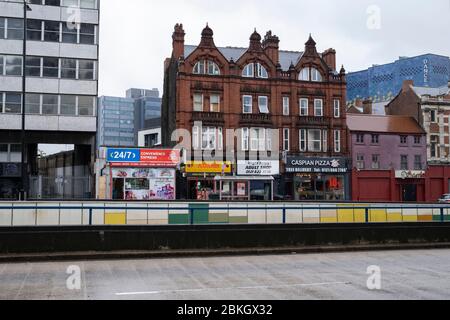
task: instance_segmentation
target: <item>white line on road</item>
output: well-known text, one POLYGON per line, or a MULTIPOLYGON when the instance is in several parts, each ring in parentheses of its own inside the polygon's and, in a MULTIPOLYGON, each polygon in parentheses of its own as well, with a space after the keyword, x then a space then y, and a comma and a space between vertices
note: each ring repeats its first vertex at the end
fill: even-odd
POLYGON ((325 283, 299 284, 286 285, 264 286, 259 286, 239 287, 217 288, 188 289, 178 290, 163 290, 159 291, 137 292, 132 292, 116 293, 115 296, 122 296, 145 295, 152 295, 172 293, 200 292, 204 291, 231 290, 249 290, 272 289, 280 289, 287 288, 306 287, 326 286, 339 285, 350 285, 350 282, 329 282, 325 283))

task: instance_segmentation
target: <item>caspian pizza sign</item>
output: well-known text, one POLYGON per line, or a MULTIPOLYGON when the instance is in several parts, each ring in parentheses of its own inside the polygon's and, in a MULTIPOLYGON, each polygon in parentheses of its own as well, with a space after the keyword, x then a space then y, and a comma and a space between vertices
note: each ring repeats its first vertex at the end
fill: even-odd
POLYGON ((107 151, 107 162, 116 167, 176 167, 180 162, 180 150, 169 150, 147 149, 118 148, 109 148, 107 151))

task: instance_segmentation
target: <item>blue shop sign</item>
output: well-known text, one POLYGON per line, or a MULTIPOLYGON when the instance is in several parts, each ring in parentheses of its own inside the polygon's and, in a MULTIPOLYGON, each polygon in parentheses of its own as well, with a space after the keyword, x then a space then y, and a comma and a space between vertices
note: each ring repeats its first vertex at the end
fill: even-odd
POLYGON ((136 162, 140 162, 141 156, 140 158, 141 153, 139 149, 125 149, 119 148, 121 149, 108 149, 107 152, 107 162, 113 163, 116 162, 124 162, 129 163, 136 162))

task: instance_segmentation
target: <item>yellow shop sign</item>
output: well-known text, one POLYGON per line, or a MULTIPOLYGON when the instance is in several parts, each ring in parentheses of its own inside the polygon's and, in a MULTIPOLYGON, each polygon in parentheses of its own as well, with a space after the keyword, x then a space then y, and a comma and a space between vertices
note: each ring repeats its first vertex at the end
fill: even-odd
POLYGON ((187 173, 215 173, 220 174, 222 173, 227 174, 231 174, 232 172, 232 166, 231 162, 206 162, 195 161, 191 162, 187 162, 186 164, 185 171, 187 173))

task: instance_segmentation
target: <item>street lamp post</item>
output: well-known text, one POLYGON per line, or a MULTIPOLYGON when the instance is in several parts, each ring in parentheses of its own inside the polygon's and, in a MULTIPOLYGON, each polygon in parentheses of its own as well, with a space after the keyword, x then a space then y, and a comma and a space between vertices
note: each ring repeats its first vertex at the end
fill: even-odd
POLYGON ((24 18, 23 23, 23 40, 22 63, 22 114, 21 137, 21 191, 19 195, 19 200, 26 200, 28 187, 27 178, 27 170, 25 154, 26 150, 26 129, 25 122, 26 118, 25 107, 26 83, 26 64, 27 42, 27 12, 32 10, 28 5, 27 0, 23 0, 23 14, 24 18))

